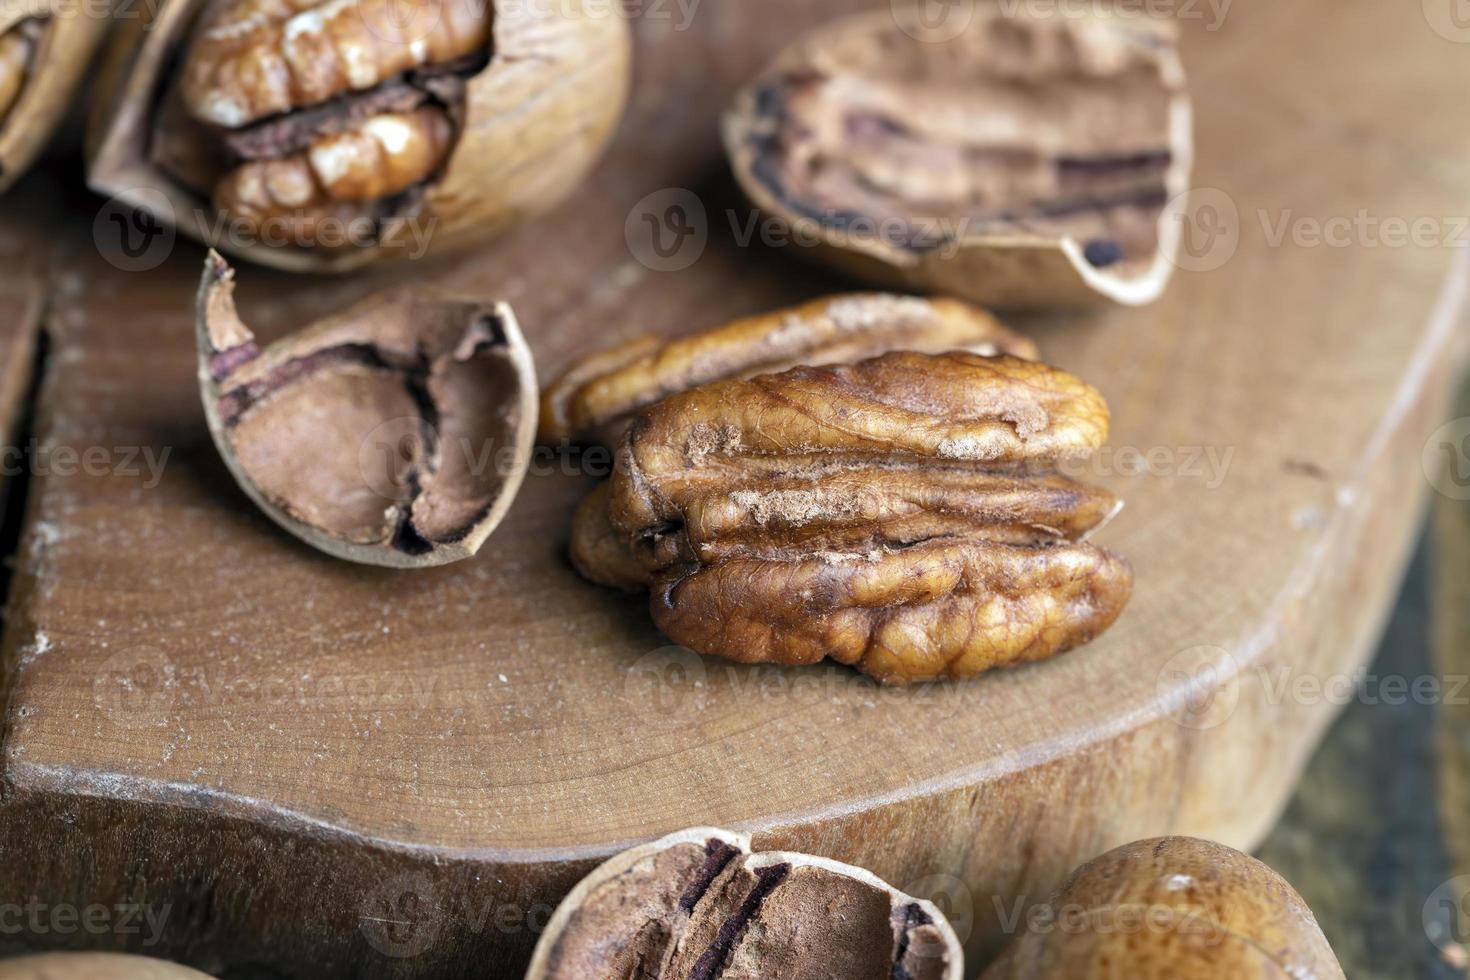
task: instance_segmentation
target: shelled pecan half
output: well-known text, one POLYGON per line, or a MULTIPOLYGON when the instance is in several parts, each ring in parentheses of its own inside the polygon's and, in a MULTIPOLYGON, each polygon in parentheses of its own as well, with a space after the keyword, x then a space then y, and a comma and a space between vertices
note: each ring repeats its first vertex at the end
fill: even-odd
POLYGON ((161 195, 171 206, 158 216, 227 251, 291 270, 347 269, 384 256, 412 256, 482 238, 548 208, 580 181, 609 135, 627 95, 631 44, 625 18, 592 0, 540 5, 501 0, 180 0, 128 24, 113 44, 93 125, 89 178, 96 189, 157 212, 161 195))
POLYGON ((952 928, 935 904, 905 895, 864 869, 790 851, 753 853, 749 837, 718 829, 694 828, 621 853, 591 872, 557 908, 538 943, 526 980, 585 980, 591 978, 730 980, 842 978, 846 980, 959 980, 963 975, 964 954, 952 928))
POLYGON ((888 683, 971 676, 993 667, 1038 660, 1089 641, 1113 623, 1132 592, 1127 561, 1084 541, 1121 507, 1113 495, 1063 476, 1060 466, 1099 447, 1107 436, 1109 413, 1099 392, 1064 371, 1015 357, 897 352, 847 366, 795 368, 780 374, 713 383, 668 397, 637 416, 622 443, 614 476, 582 505, 573 524, 572 562, 590 580, 626 589, 649 588, 651 615, 667 637, 694 650, 747 662, 810 664, 829 656, 888 683))
POLYGON ((879 284, 932 289, 1000 306, 1148 302, 1158 296, 1172 271, 1180 233, 1178 222, 1162 221, 1168 203, 1187 189, 1192 156, 1191 115, 1172 22, 1100 12, 1049 14, 976 3, 973 23, 958 35, 901 10, 859 15, 833 23, 796 42, 742 92, 726 116, 725 137, 736 175, 756 206, 824 242, 820 255, 879 284))
POLYGON ((544 442, 599 441, 615 447, 633 414, 668 395, 714 381, 780 371, 795 366, 851 362, 897 349, 934 353, 960 349, 986 354, 1004 353, 1030 359, 1038 357, 1035 345, 980 309, 952 299, 928 299, 887 294, 850 294, 816 300, 793 308, 741 319, 715 329, 665 342, 647 335, 579 360, 543 392, 540 439, 544 442))

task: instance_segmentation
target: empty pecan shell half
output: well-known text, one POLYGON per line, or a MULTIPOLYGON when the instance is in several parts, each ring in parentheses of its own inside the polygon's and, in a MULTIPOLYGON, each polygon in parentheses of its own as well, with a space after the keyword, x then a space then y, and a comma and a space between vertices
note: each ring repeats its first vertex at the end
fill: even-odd
POLYGON ((599 441, 615 447, 633 414, 668 395, 713 381, 776 372, 795 366, 851 362, 897 349, 934 353, 960 349, 987 354, 1005 353, 1034 360, 1038 353, 1033 342, 1007 328, 984 310, 947 298, 926 299, 887 294, 851 294, 816 300, 791 309, 745 318, 703 333, 668 341, 646 335, 576 362, 543 392, 540 439, 544 442, 599 441))
POLYGON ((30 0, 7 5, 0 13, 0 191, 7 189, 25 173, 44 149, 65 117, 75 92, 111 24, 111 15, 92 6, 57 0, 30 0))
POLYGON ((961 980, 964 955, 952 927, 932 903, 907 896, 863 869, 822 858, 787 852, 752 853, 749 837, 718 829, 694 828, 630 850, 605 862, 578 884, 556 910, 539 940, 526 980, 578 980, 615 977, 746 980, 761 978, 871 980, 961 980))
POLYGON ((1169 202, 1187 190, 1192 154, 1191 116, 1172 23, 1103 13, 1047 15, 976 4, 973 22, 961 33, 888 11, 843 19, 795 43, 741 93, 726 117, 725 140, 741 185, 759 208, 819 237, 822 257, 880 284, 931 289, 1002 307, 1092 303, 1104 298, 1135 305, 1156 299, 1171 274, 1180 236, 1179 222, 1163 220, 1169 202))
POLYGON ((412 257, 481 239, 548 209, 582 179, 610 134, 629 91, 630 39, 624 16, 592 0, 532 5, 514 0, 319 0, 174 0, 155 12, 143 11, 120 28, 101 78, 89 144, 91 186, 233 254, 292 270, 342 270, 382 257, 412 257))
POLYGON ((890 684, 971 676, 993 667, 1038 660, 1088 641, 1111 625, 1130 597, 1132 572, 1124 560, 1083 540, 1121 506, 1111 494, 1061 475, 1060 464, 1097 448, 1106 439, 1109 412, 1099 393, 1073 376, 1036 362, 955 352, 937 356, 901 351, 847 366, 796 368, 781 374, 714 383, 671 396, 637 416, 622 444, 615 473, 578 511, 572 534, 572 561, 588 579, 625 589, 650 588, 652 618, 669 638, 696 651, 748 662, 811 664, 830 656, 890 684))
POLYGON ((512 311, 506 305, 448 298, 414 288, 383 294, 262 349, 235 311, 233 270, 214 252, 207 261, 198 301, 199 380, 206 417, 216 445, 242 489, 277 523, 318 549, 352 561, 394 567, 423 567, 448 563, 474 555, 505 515, 526 473, 534 441, 537 396, 534 366, 512 311))

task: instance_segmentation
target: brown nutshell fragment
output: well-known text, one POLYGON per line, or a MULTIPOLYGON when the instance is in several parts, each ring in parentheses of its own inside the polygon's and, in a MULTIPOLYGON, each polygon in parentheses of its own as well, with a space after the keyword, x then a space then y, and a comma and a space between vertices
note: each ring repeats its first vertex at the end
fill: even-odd
POLYGON ((1113 850, 1076 870, 1050 902, 1051 915, 1038 919, 1050 927, 1023 932, 984 975, 985 980, 1070 980, 1077 977, 1126 977, 1130 980, 1214 980, 1221 977, 1291 980, 1342 980, 1344 972, 1306 904, 1289 883, 1260 861, 1221 844, 1190 838, 1176 837, 1141 841, 1113 850))
POLYGON ((824 859, 787 852, 751 853, 750 838, 720 830, 698 827, 622 853, 590 873, 558 907, 539 942, 526 980, 580 980, 597 977, 682 980, 827 980, 959 980, 963 975, 963 954, 952 928, 934 905, 902 894, 865 870, 824 859))
POLYGON ((0 36, 0 120, 4 119, 16 102, 26 82, 40 29, 40 24, 32 19, 21 23, 0 36))
POLYGON ((850 294, 816 300, 790 309, 741 319, 715 329, 665 342, 646 336, 580 359, 543 393, 540 437, 543 442, 600 441, 615 447, 631 415, 666 396, 713 381, 777 372, 802 364, 815 366, 856 361, 898 349, 934 353, 960 349, 985 354, 1007 354, 1035 360, 1035 345, 980 309, 952 299, 928 299, 887 294, 850 294))
POLYGON ((0 192, 7 189, 24 174, 44 150, 65 117, 75 93, 111 23, 111 16, 101 16, 102 11, 66 0, 28 0, 24 3, 10 3, 0 10, 0 192))
POLYGON ((899 11, 859 15, 833 23, 796 42, 742 92, 726 116, 725 137, 736 175, 755 205, 822 240, 821 256, 878 284, 947 292, 983 303, 1007 306, 1086 304, 1105 299, 1138 305, 1156 299, 1172 272, 1179 236, 1178 222, 1163 220, 1168 203, 1187 189, 1192 160, 1191 116, 1172 22, 1100 12, 1052 15, 976 4, 971 25, 957 36, 899 11))
POLYGON ((623 442, 614 476, 579 509, 572 533, 572 561, 588 579, 624 589, 649 588, 651 616, 669 638, 696 651, 753 663, 810 664, 829 657, 890 683, 968 677, 993 667, 1038 660, 1089 641, 1112 624, 1130 598, 1132 575, 1126 561, 1084 540, 1121 507, 1111 493, 1070 480, 1059 468, 1103 444, 1109 427, 1106 405, 1096 391, 1071 375, 1036 362, 955 352, 938 356, 901 351, 847 366, 795 368, 781 374, 719 382, 671 396, 637 416, 623 442))
POLYGON ((381 295, 260 350, 237 314, 233 298, 234 272, 216 253, 210 253, 201 285, 198 309, 199 371, 202 400, 215 443, 242 488, 272 519, 316 548, 351 561, 395 567, 437 566, 474 555, 505 515, 526 473, 533 445, 536 410, 535 371, 513 314, 507 305, 446 298, 413 289, 381 295))

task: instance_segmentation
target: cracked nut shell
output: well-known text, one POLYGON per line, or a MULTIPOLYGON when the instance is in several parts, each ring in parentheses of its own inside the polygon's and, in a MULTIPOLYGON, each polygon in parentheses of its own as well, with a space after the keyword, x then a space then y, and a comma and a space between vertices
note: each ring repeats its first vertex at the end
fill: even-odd
POLYGON ((558 907, 539 940, 526 980, 587 980, 591 978, 676 978, 694 980, 823 980, 836 976, 846 980, 961 980, 964 956, 951 926, 932 903, 906 896, 865 870, 825 859, 787 852, 752 853, 749 837, 721 830, 698 827, 625 852, 592 871, 558 907))
POLYGON ((7 189, 26 172, 43 151, 62 122, 93 55, 111 27, 111 18, 95 7, 61 0, 25 0, 0 8, 0 193, 7 189))
POLYGON ((1110 852, 1077 869, 1052 900, 1053 923, 1068 922, 1072 927, 1025 932, 984 975, 984 980, 1069 980, 1080 977, 1125 980, 1213 980, 1226 977, 1283 980, 1343 980, 1343 971, 1305 902, 1286 880, 1260 861, 1223 845, 1193 838, 1175 837, 1136 842, 1110 852))
POLYGON ((829 297, 784 310, 745 318, 695 335, 666 341, 647 335, 581 359, 544 390, 542 399, 540 439, 545 443, 599 442, 616 447, 633 414, 669 395, 713 381, 777 372, 803 364, 814 366, 855 361, 899 349, 933 353, 961 349, 983 354, 1003 353, 1034 360, 1038 355, 1034 344, 980 309, 949 298, 928 299, 887 294, 854 294, 829 297))
POLYGON ((1104 299, 1138 305, 1157 299, 1172 272, 1180 236, 1179 222, 1162 219, 1169 203, 1187 190, 1192 158, 1192 122, 1172 22, 1097 13, 1047 16, 977 3, 971 25, 957 36, 906 14, 887 11, 844 18, 796 42, 740 94, 725 118, 725 138, 736 176, 755 206, 822 241, 819 256, 876 284, 944 292, 996 306, 1089 305, 1104 299))
POLYGON ((89 184, 95 189, 238 257, 294 271, 342 271, 385 257, 417 257, 484 239, 548 210, 579 183, 605 145, 627 99, 632 44, 624 16, 593 0, 538 4, 507 0, 312 0, 284 5, 265 0, 171 0, 119 25, 100 76, 89 136, 89 184))
POLYGON ((1122 506, 1111 494, 1058 473, 1060 465, 1094 450, 1107 438, 1108 412, 1099 392, 1069 374, 1036 362, 955 352, 937 356, 898 351, 852 365, 812 368, 710 384, 668 397, 637 416, 622 443, 613 477, 584 501, 573 523, 570 557, 591 581, 629 590, 649 588, 652 619, 670 639, 696 651, 750 663, 811 664, 829 656, 890 684, 972 676, 990 668, 1038 660, 1087 642, 1112 625, 1130 597, 1132 578, 1127 561, 1084 540, 1122 506))
POLYGON ((392 567, 424 567, 449 563, 474 555, 504 517, 523 480, 533 451, 537 394, 534 364, 508 305, 454 299, 411 288, 382 294, 261 350, 235 310, 233 270, 213 251, 206 263, 198 300, 199 382, 208 425, 218 449, 242 489, 274 521, 314 547, 346 560, 392 567))

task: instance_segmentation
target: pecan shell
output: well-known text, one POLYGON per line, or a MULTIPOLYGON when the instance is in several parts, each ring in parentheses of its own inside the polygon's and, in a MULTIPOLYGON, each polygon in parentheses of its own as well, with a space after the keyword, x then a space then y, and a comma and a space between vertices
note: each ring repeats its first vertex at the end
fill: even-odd
POLYGON ((575 363, 543 392, 540 439, 545 443, 600 441, 615 447, 633 414, 669 395, 714 381, 782 371, 794 366, 851 362, 899 349, 933 353, 962 349, 987 354, 1004 353, 1035 360, 1038 351, 1030 340, 1009 329, 984 310, 948 298, 927 299, 887 294, 851 294, 816 300, 793 308, 742 319, 712 330, 666 342, 645 335, 575 363))
POLYGON ((1163 220, 1169 203, 1187 190, 1193 154, 1191 113, 1172 23, 1104 12, 1048 14, 976 4, 969 28, 956 34, 905 9, 858 15, 829 24, 793 44, 737 97, 725 119, 725 136, 734 171, 753 204, 823 243, 816 254, 879 285, 945 292, 986 304, 1005 306, 1086 305, 1108 300, 1139 305, 1157 298, 1170 276, 1179 242, 1179 221, 1163 220))
POLYGON ((48 144, 65 117, 75 93, 112 23, 110 11, 59 0, 29 0, 0 7, 0 191, 6 190, 27 171, 48 144))
POLYGON ((980 980, 1070 980, 1082 977, 1126 976, 1133 980, 1188 980, 1192 978, 1290 977, 1294 980, 1344 980, 1343 970, 1309 907, 1288 881, 1257 859, 1221 844, 1193 838, 1171 837, 1136 841, 1108 852, 1075 870, 1045 906, 1049 914, 1023 930, 980 980), (1051 927, 1063 915, 1076 925, 1062 930, 1051 927))
POLYGON ((1108 432, 1108 409, 1097 391, 1069 374, 1036 362, 958 352, 935 356, 901 351, 848 366, 796 368, 781 374, 714 383, 669 397, 641 414, 626 433, 613 478, 586 501, 574 521, 571 557, 586 578, 624 589, 649 588, 652 618, 668 637, 692 649, 747 662, 810 664, 829 656, 889 683, 972 676, 992 667, 1038 660, 1089 641, 1116 620, 1132 590, 1127 561, 1083 540, 1121 506, 1111 494, 1057 473, 1060 464, 1101 446, 1108 432))
POLYGON ((583 980, 597 978, 724 980, 841 978, 845 980, 959 980, 964 974, 964 954, 953 928, 933 903, 904 894, 866 870, 827 859, 791 852, 753 852, 749 837, 713 828, 692 828, 618 854, 597 868, 573 889, 546 925, 527 973, 527 980, 583 980))
POLYGON ((320 551, 351 561, 394 568, 424 568, 458 561, 476 554, 505 516, 527 473, 535 430, 536 388, 534 365, 512 310, 505 304, 445 296, 424 288, 386 291, 262 348, 239 314, 234 301, 234 270, 215 252, 206 261, 197 301, 198 378, 205 416, 217 449, 242 490, 276 523, 320 551))

